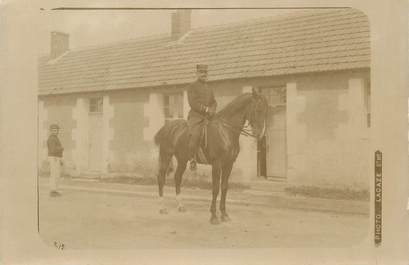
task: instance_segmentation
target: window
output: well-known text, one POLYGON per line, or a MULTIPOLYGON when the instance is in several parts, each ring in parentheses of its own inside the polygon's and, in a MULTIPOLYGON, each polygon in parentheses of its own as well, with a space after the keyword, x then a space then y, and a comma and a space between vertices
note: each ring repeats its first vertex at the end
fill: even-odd
POLYGON ((179 93, 165 94, 163 100, 164 114, 165 118, 165 122, 168 122, 175 119, 182 119, 183 117, 183 93, 179 93))
POLYGON ((91 98, 89 102, 89 113, 102 113, 103 111, 103 98, 101 97, 97 97, 99 98, 91 98))
POLYGON ((270 106, 285 106, 287 101, 286 94, 286 87, 284 86, 274 86, 270 87, 260 87, 261 92, 265 95, 270 106))

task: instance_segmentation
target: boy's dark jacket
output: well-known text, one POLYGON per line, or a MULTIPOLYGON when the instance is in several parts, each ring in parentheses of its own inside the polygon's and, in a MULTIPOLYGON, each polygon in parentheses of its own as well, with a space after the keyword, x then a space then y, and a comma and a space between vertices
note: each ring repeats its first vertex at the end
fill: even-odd
POLYGON ((48 156, 56 157, 60 157, 60 159, 63 155, 63 152, 64 148, 62 147, 61 143, 56 135, 50 135, 47 141, 48 151, 48 156))

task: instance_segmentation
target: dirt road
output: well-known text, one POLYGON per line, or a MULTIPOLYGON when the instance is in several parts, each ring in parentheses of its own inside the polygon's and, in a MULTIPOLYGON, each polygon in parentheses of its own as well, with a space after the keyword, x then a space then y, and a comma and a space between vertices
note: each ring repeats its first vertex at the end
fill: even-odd
POLYGON ((209 203, 205 201, 185 201, 188 212, 182 213, 176 212, 176 203, 170 195, 167 199, 169 214, 161 216, 158 212, 158 201, 152 197, 146 196, 137 196, 69 190, 64 191, 63 197, 50 198, 46 190, 41 190, 40 195, 40 235, 48 244, 63 243, 66 249, 94 249, 107 248, 111 249, 150 248, 258 248, 281 247, 309 247, 324 246, 335 247, 350 246, 358 243, 367 235, 368 221, 368 216, 364 215, 284 209, 275 208, 268 205, 238 204, 228 204, 228 210, 232 221, 215 226, 209 224, 209 203))

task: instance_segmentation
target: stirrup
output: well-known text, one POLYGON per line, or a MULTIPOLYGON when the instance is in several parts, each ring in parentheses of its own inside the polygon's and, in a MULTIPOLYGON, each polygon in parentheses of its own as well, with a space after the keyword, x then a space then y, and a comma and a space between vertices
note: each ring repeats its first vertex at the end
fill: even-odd
POLYGON ((195 171, 197 168, 197 163, 195 159, 192 159, 190 162, 190 169, 191 171, 195 171))

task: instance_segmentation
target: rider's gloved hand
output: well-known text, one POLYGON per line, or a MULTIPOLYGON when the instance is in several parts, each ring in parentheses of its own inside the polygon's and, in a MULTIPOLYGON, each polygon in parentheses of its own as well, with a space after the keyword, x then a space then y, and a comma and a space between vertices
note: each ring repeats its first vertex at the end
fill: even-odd
POLYGON ((214 116, 215 112, 215 110, 211 108, 207 107, 206 108, 206 114, 210 117, 214 116))

